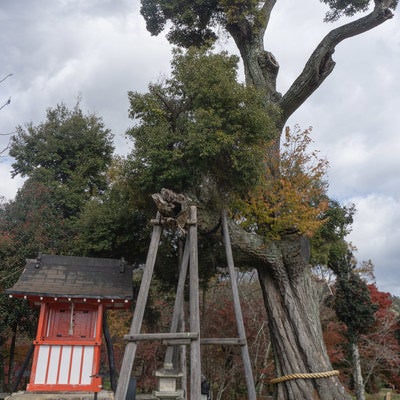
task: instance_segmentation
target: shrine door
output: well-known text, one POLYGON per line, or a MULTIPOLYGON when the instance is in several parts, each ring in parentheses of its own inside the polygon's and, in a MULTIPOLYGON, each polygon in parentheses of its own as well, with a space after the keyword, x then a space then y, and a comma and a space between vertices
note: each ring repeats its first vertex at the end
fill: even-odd
POLYGON ((102 306, 84 304, 69 303, 42 303, 37 336, 35 342, 35 349, 30 382, 28 386, 28 391, 90 391, 97 392, 101 390, 101 380, 99 376, 101 336, 102 306))

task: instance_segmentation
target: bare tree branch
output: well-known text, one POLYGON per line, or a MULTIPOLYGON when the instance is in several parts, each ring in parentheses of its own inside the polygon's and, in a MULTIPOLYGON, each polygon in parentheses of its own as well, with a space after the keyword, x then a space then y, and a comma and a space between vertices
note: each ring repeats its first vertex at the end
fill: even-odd
MULTIPOLYGON (((11 103, 11 96, 0 108, 1 111, 3 108, 11 103)), ((4 77, 0 80, 0 84, 1 83, 3 82, 14 74, 10 73, 4 77)))
POLYGON ((11 96, 0 108, 1 111, 3 108, 11 103, 11 96))
POLYGON ((278 103, 283 111, 282 120, 283 125, 286 121, 321 84, 330 74, 334 70, 335 63, 332 58, 336 46, 345 39, 355 36, 372 29, 393 17, 393 13, 387 6, 385 2, 376 1, 375 9, 366 16, 332 30, 326 35, 316 48, 310 57, 301 73, 278 103))
POLYGON ((2 156, 9 150, 10 146, 10 142, 9 142, 6 147, 0 150, 0 156, 2 156))
MULTIPOLYGON (((2 157, 9 149, 10 145, 10 141, 9 141, 6 147, 0 150, 0 156, 2 157)), ((1 110, 5 107, 11 103, 11 97, 9 97, 9 99, 0 107, 0 111, 1 110)), ((1 80, 0 78, 0 83, 2 83, 3 82, 14 74, 10 73, 4 77, 1 80)), ((1 136, 9 136, 14 134, 16 132, 9 132, 11 133, 1 134, 0 135, 1 136)))
POLYGON ((0 84, 1 83, 13 75, 14 74, 10 73, 9 74, 5 76, 5 77, 0 80, 0 84))
POLYGON ((264 18, 263 18, 265 26, 264 31, 268 25, 270 17, 272 10, 276 3, 276 0, 266 0, 263 5, 261 9, 262 14, 264 18))

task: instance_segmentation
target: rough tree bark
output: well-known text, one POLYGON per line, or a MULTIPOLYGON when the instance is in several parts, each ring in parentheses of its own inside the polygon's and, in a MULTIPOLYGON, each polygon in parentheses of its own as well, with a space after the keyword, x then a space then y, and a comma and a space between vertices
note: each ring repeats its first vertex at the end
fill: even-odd
MULTIPOLYGON (((263 293, 268 316, 268 321, 278 376, 282 376, 297 373, 326 372, 332 369, 323 340, 319 318, 318 302, 311 276, 311 271, 308 263, 309 257, 309 244, 307 240, 294 234, 287 236, 280 241, 268 242, 256 235, 244 232, 235 223, 231 222, 232 242, 240 253, 246 255, 247 262, 256 266, 258 271, 260 283, 263 293)), ((312 399, 335 400, 348 398, 337 377, 330 378, 297 380, 290 380, 277 384, 275 388, 276 399, 312 399)))

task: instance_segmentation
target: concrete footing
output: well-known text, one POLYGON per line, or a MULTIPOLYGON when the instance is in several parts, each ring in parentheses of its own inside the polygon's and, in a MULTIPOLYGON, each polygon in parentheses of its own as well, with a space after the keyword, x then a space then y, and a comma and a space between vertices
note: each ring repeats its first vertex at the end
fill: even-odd
MULTIPOLYGON (((32 392, 20 391, 9 395, 5 393, 4 400, 94 400, 96 395, 92 392, 32 392)), ((104 390, 97 393, 97 400, 114 400, 114 392, 104 390)), ((157 398, 152 394, 136 394, 135 400, 157 400, 157 398)))
MULTIPOLYGON (((95 400, 95 393, 91 392, 33 392, 19 391, 5 398, 5 400, 95 400)), ((97 393, 97 400, 114 400, 114 393, 111 391, 106 391, 104 390, 97 393)))

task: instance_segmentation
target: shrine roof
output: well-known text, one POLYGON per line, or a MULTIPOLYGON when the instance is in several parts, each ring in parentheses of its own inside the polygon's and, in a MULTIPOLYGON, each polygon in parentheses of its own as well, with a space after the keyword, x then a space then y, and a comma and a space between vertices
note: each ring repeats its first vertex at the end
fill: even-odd
POLYGON ((46 255, 42 254, 38 259, 28 259, 25 268, 16 284, 11 288, 6 290, 7 293, 15 295, 56 297, 68 297, 75 298, 80 297, 102 299, 122 299, 132 300, 132 273, 133 267, 127 264, 122 260, 115 259, 46 255))

